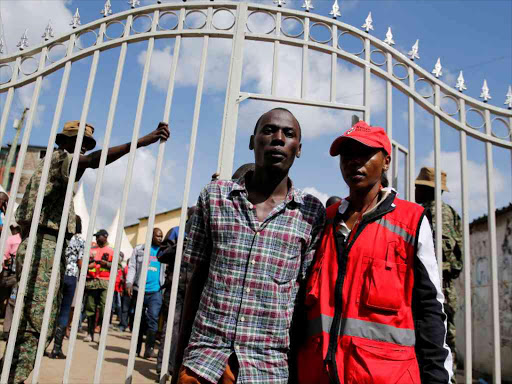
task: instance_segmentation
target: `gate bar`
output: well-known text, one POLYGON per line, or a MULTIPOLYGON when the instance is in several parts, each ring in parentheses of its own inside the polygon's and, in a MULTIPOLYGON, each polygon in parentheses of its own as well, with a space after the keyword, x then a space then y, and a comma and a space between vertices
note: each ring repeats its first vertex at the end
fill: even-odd
MULTIPOLYGON (((389 138, 390 142, 393 142, 393 136, 392 121, 393 123, 392 114, 392 92, 393 88, 391 82, 388 80, 386 80, 386 132, 389 138)), ((394 158, 396 154, 391 153, 392 159, 388 172, 389 175, 391 175, 390 186, 393 187, 394 179, 394 169, 397 163, 395 163, 394 158)), ((388 51, 386 60, 387 66, 387 71, 390 76, 393 76, 392 56, 388 51)))
MULTIPOLYGON (((146 55, 138 101, 130 149, 129 160, 125 182, 117 231, 118 236, 120 236, 124 221, 127 202, 133 171, 138 139, 145 100, 146 93, 151 61, 154 48, 154 36, 148 40, 148 47, 146 51, 146 55)), ((127 365, 125 382, 131 384, 135 359, 135 352, 140 326, 140 318, 142 311, 142 304, 144 292, 146 276, 149 258, 149 248, 144 253, 142 269, 141 283, 142 287, 139 286, 138 298, 136 307, 128 360, 127 365)), ((159 12, 157 9, 153 15, 151 31, 156 31, 159 19, 159 12)), ((153 229, 148 227, 148 232, 153 229)))
MULTIPOLYGON (((436 219, 435 228, 435 237, 434 241, 439 273, 440 283, 440 287, 443 288, 443 261, 442 238, 443 223, 442 212, 441 176, 441 146, 440 119, 438 115, 434 113, 434 158, 435 180, 435 186, 434 190, 435 194, 435 215, 436 219)), ((440 109, 441 98, 439 85, 435 83, 434 90, 434 102, 436 109, 440 109)))
MULTIPOLYGON (((170 120, 170 116, 174 91, 175 81, 181 45, 181 37, 179 34, 175 40, 173 55, 173 59, 169 79, 166 103, 165 105, 163 121, 168 123, 170 120)), ((161 367, 161 372, 159 380, 163 384, 167 380, 168 364, 172 339, 172 334, 167 333, 169 321, 173 322, 174 318, 169 319, 170 306, 167 315, 166 331, 163 346, 161 343, 160 348, 163 348, 163 359, 161 367)), ((178 30, 184 29, 183 27, 185 16, 185 8, 182 8, 179 17, 178 26, 178 30)), ((177 339, 173 341, 177 344, 177 339)), ((166 268, 170 268, 169 264, 166 268)))
MULTIPOLYGON (((60 87, 51 130, 46 152, 40 184, 37 195, 34 211, 34 217, 31 225, 35 225, 37 230, 45 192, 51 161, 53 155, 56 136, 59 125, 64 102, 68 86, 72 62, 68 61, 65 66, 60 87)), ((39 349, 41 348, 42 340, 46 340, 47 325, 49 316, 45 317, 46 313, 46 309, 52 302, 47 300, 45 310, 43 317, 43 324, 40 335, 33 374, 32 383, 38 383, 39 372, 43 353, 39 353, 39 349), (43 334, 43 330, 46 324, 46 329, 43 334)), ((67 49, 66 56, 71 55, 75 44, 76 33, 70 36, 67 49)), ((32 238, 29 235, 29 245, 31 241, 33 246, 35 234, 32 238)), ((44 341, 42 349, 47 345, 44 341)), ((50 290, 52 286, 52 281, 50 281, 50 290)), ((57 264, 57 269, 59 268, 57 264)))
MULTIPOLYGON (((465 349, 464 364, 465 384, 472 384, 472 334, 471 277, 471 264, 470 241, 469 214, 469 192, 467 182, 469 178, 467 163, 467 140, 465 131, 460 131, 461 187, 462 185, 462 211, 464 266, 464 329, 465 349)), ((465 100, 460 97, 460 120, 462 124, 466 125, 466 117, 465 100)))
MULTIPOLYGON (((409 94, 408 99, 408 116, 409 136, 408 141, 407 172, 405 191, 405 198, 410 201, 415 202, 415 187, 414 183, 415 171, 415 163, 414 165, 415 157, 415 110, 414 112, 415 104, 414 100, 409 94)), ((413 91, 415 90, 414 71, 412 67, 408 66, 408 72, 409 88, 413 91)))
MULTIPOLYGON (((495 205, 495 196, 493 152, 492 144, 489 142, 485 142, 486 156, 487 186, 488 208, 488 229, 490 249, 491 281, 491 300, 493 331, 493 344, 494 354, 493 377, 493 383, 497 384, 501 383, 501 361, 500 338, 499 298, 498 279, 498 264, 497 251, 496 228, 495 205)), ((488 135, 492 135, 490 112, 487 108, 485 111, 485 128, 488 135)))
MULTIPOLYGON (((32 250, 28 246, 26 253, 22 270, 21 279, 18 285, 18 289, 16 297, 16 303, 14 312, 8 341, 4 355, 2 374, 0 378, 0 383, 7 383, 13 355, 21 313, 28 277, 32 256, 32 250)), ((5 222, 10 223, 14 214, 14 206, 20 182, 21 176, 33 123, 37 109, 42 82, 42 76, 38 76, 36 82, 32 96, 28 119, 19 152, 16 167, 13 183, 11 189, 11 197, 8 203, 7 212, 5 216, 5 222)), ((32 244, 30 244, 30 236, 28 245, 33 247, 34 239, 38 224, 33 216, 30 234, 32 237, 32 244)), ((3 262, 4 249, 8 231, 2 231, 0 251, 1 253, 0 260, 3 262)), ((45 63, 47 50, 45 46, 41 53, 39 64, 39 69, 43 68, 45 63)))
MULTIPOLYGON (((0 125, 0 143, 2 143, 5 132, 6 125, 8 120, 10 109, 15 91, 14 87, 10 87, 8 91, 2 114, 0 125)), ((21 57, 18 57, 16 60, 14 65, 12 69, 12 76, 10 82, 12 85, 17 81, 19 70, 21 63, 21 57)), ((3 250, 1 254, 3 258, 3 250)))
MULTIPOLYGON (((331 54, 331 73, 330 96, 330 102, 336 102, 337 90, 337 54, 333 51, 331 54)), ((337 26, 332 24, 332 43, 333 47, 337 47, 338 43, 338 39, 337 26)))
MULTIPOLYGON (((309 68, 309 45, 304 44, 302 48, 302 71, 301 94, 301 98, 304 99, 307 97, 308 84, 309 68)), ((309 41, 310 21, 310 17, 305 17, 304 22, 304 41, 309 41)))
MULTIPOLYGON (((194 159, 199 119, 206 65, 209 36, 204 36, 199 76, 194 110, 192 130, 191 134, 186 176, 183 199, 181 211, 177 247, 174 266, 170 300, 166 331, 166 339, 172 337, 174 319, 180 270, 182 259, 185 227, 187 216, 188 204, 194 159)), ((164 382, 167 376, 168 364, 168 359, 165 359, 165 354, 162 363, 160 382, 164 382)), ((180 367, 175 367, 175 370, 180 367)), ((172 373, 177 375, 177 372, 172 373)))
MULTIPOLYGON (((41 360, 46 346, 46 339, 55 291, 61 258, 65 244, 65 235, 67 228, 70 206, 73 202, 74 195, 73 191, 78 169, 78 165, 87 117, 89 110, 99 59, 100 51, 95 51, 92 62, 90 72, 84 103, 82 110, 78 135, 76 141, 69 177, 59 229, 56 248, 54 256, 49 288, 43 318, 42 327, 37 350, 37 357, 39 361, 39 365, 36 365, 36 374, 33 378, 33 383, 36 384, 38 379, 41 360)), ((97 41, 101 44, 106 27, 104 22, 100 28, 97 41)))
MULTIPOLYGON (((110 144, 111 134, 117 106, 119 91, 122 78, 127 50, 127 44, 125 41, 121 47, 111 99, 105 134, 96 181, 92 210, 91 213, 92 219, 89 224, 90 229, 87 234, 88 239, 87 243, 91 244, 99 203, 107 157, 110 144)), ((107 290, 107 298, 104 310, 109 312, 103 314, 103 320, 110 319, 110 312, 112 298, 110 285, 117 275, 117 268, 119 257, 120 245, 122 237, 116 232, 116 241, 114 247, 114 252, 109 280, 109 286, 107 290), (112 273, 114 263, 116 274, 112 273)), ((101 375, 102 366, 104 355, 106 341, 109 327, 103 321, 100 335, 96 365, 95 369, 94 382, 98 382, 98 379, 101 375)), ((131 15, 127 18, 123 36, 129 36, 133 18, 131 15)), ((90 258, 90 249, 88 253, 90 258)), ((85 279, 83 283, 85 287, 85 279)))
POLYGON ((365 51, 365 61, 366 61, 364 69, 364 104, 366 108, 364 115, 364 119, 367 124, 371 124, 370 93, 371 77, 371 70, 370 66, 371 62, 371 49, 370 40, 366 37, 364 41, 365 51))
POLYGON ((224 107, 221 143, 221 147, 219 153, 219 167, 220 179, 230 179, 232 175, 236 140, 237 122, 239 103, 243 94, 240 93, 244 58, 243 51, 245 39, 245 28, 247 21, 247 3, 243 2, 238 4, 235 30, 233 36, 233 43, 231 55, 230 68, 226 92, 226 102, 224 107))
MULTIPOLYGON (((275 40, 274 43, 273 69, 272 74, 272 79, 271 92, 272 96, 276 96, 277 86, 277 78, 279 71, 279 55, 280 41, 275 40)), ((275 22, 276 37, 281 35, 281 12, 277 12, 275 22)))

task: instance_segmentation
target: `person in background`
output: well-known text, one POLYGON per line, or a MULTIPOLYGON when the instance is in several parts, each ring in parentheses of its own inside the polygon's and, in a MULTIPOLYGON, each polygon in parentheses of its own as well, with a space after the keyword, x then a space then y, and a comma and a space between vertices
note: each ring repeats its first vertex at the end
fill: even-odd
MULTIPOLYGON (((52 153, 49 172, 40 215, 33 254, 27 256, 32 258, 22 313, 9 375, 9 382, 24 382, 30 374, 34 366, 48 291, 53 259, 56 253, 57 239, 63 212, 69 208, 68 220, 65 224, 65 237, 68 241, 76 232, 76 217, 72 203, 68 208, 64 206, 65 199, 72 161, 80 125, 79 120, 65 122, 63 129, 56 137, 57 149, 52 153)), ((21 278, 22 266, 25 259, 28 242, 28 235, 34 215, 36 200, 43 173, 44 159, 41 159, 27 185, 21 202, 16 212, 15 219, 21 228, 22 240, 17 255, 17 279, 21 278)), ((79 181, 86 169, 99 167, 101 154, 101 149, 86 155, 87 151, 92 150, 96 144, 93 134, 95 129, 89 124, 85 123, 83 139, 78 160, 78 168, 75 181, 79 181)), ((137 140, 137 148, 147 146, 160 141, 166 141, 170 134, 167 123, 159 123, 158 128, 137 140)), ((131 142, 108 148, 106 164, 110 164, 130 152, 131 142)), ((57 313, 60 306, 60 295, 56 294, 52 303, 47 342, 49 344, 54 335, 57 313)), ((60 277, 55 287, 58 293, 60 286, 60 277)), ((63 244, 62 255, 67 245, 63 244)))
MULTIPOLYGON (((173 278, 174 266, 177 248, 179 226, 170 230, 176 229, 175 235, 172 239, 169 232, 157 256, 160 262, 166 265, 165 283, 163 287, 164 292, 163 296, 162 315, 164 320, 163 327, 163 331, 160 337, 160 346, 157 358, 157 365, 156 369, 158 376, 160 376, 164 349, 170 300, 173 278)), ((190 279, 190 270, 182 259, 178 283, 178 289, 174 317, 170 351, 168 365, 168 372, 171 377, 175 371, 175 366, 174 366, 180 330, 182 325, 182 316, 187 284, 190 279)), ((188 241, 187 235, 190 229, 191 220, 197 207, 193 206, 188 208, 183 247, 184 250, 188 241)))
MULTIPOLYGON (((149 264, 147 272, 143 305, 144 325, 139 331, 139 343, 142 344, 143 328, 146 328, 146 336, 144 358, 153 358, 158 357, 154 351, 158 321, 162 304, 162 297, 161 288, 165 282, 165 268, 156 257, 163 239, 163 234, 160 228, 154 228, 149 258, 149 264)), ((126 283, 126 288, 127 294, 135 299, 138 295, 139 283, 142 271, 144 252, 144 244, 140 244, 135 247, 128 264, 128 273, 126 283)), ((137 353, 140 354, 140 346, 137 353)))
MULTIPOLYGON (((462 227, 461 218, 451 206, 442 201, 442 227, 443 289, 445 300, 444 308, 447 315, 447 336, 446 341, 451 350, 453 357, 453 371, 455 372, 457 368, 456 335, 455 316, 457 307, 457 295, 455 287, 455 281, 459 276, 463 268, 463 260, 462 227)), ((415 182, 415 196, 416 202, 425 208, 426 217, 428 218, 435 238, 436 220, 435 197, 435 172, 434 168, 428 167, 422 167, 415 182)), ((449 192, 447 185, 447 175, 443 170, 441 173, 441 193, 449 192)), ((454 384, 456 383, 456 375, 454 374, 451 381, 454 384)))
POLYGON ((9 198, 8 194, 6 193, 4 189, 0 185, 0 233, 2 232, 3 226, 3 215, 5 215, 9 198))
MULTIPOLYGON (((6 248, 4 256, 4 264, 1 279, 2 291, 7 294, 7 301, 5 309, 5 315, 3 329, 2 339, 7 341, 12 321, 12 317, 14 312, 16 292, 16 253, 20 243, 21 243, 20 228, 16 223, 10 226, 11 234, 7 240, 6 248)), ((2 304, 4 300, 2 297, 2 304)))
POLYGON ((125 279, 123 286, 124 291, 121 297, 121 320, 118 329, 120 332, 124 332, 128 327, 132 328, 131 313, 132 309, 133 311, 132 304, 132 300, 135 304, 135 299, 128 295, 126 284, 126 279, 128 275, 128 268, 129 261, 123 269, 123 275, 125 279))
POLYGON ((122 296, 125 290, 125 285, 126 279, 125 270, 122 265, 124 258, 124 253, 120 250, 119 256, 118 271, 116 277, 115 288, 113 300, 113 307, 111 312, 110 321, 111 325, 113 320, 113 315, 116 314, 119 322, 121 322, 122 316, 122 296))
POLYGON ((88 320, 88 334, 84 340, 86 342, 93 342, 96 324, 96 314, 99 310, 99 315, 98 324, 102 324, 102 320, 105 307, 108 284, 110 276, 110 272, 114 250, 108 246, 108 232, 102 228, 94 235, 96 238, 96 245, 91 248, 91 253, 85 288, 86 301, 85 314, 88 320))
POLYGON ((65 251, 66 267, 62 284, 62 300, 57 322, 53 349, 48 357, 55 359, 65 359, 66 357, 62 351, 62 344, 66 331, 70 315, 71 308, 75 293, 77 282, 81 268, 85 245, 85 240, 81 237, 82 229, 82 224, 80 216, 76 215, 76 232, 69 242, 65 251))
POLYGON ((452 375, 450 350, 445 341, 446 329, 442 293, 430 227, 423 206, 396 198, 396 190, 383 187, 383 175, 389 168, 391 160, 391 143, 383 128, 370 126, 361 120, 334 140, 329 150, 331 157, 339 156, 341 174, 349 189, 349 197, 327 208, 327 222, 308 281, 305 299, 305 323, 298 322, 301 340, 297 364, 297 384, 359 383, 382 384, 440 383, 448 384, 452 375))

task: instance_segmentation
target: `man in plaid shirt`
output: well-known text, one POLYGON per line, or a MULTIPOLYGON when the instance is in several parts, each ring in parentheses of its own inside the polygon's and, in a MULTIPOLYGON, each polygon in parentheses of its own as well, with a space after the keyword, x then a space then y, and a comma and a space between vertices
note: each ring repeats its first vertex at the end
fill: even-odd
POLYGON ((188 244, 184 256, 185 260, 194 270, 187 292, 183 325, 177 362, 177 367, 182 362, 180 372, 173 379, 181 384, 226 383, 289 383, 288 355, 290 350, 290 331, 295 304, 318 244, 325 218, 325 209, 318 199, 295 188, 287 174, 294 161, 301 153, 301 130, 297 119, 288 110, 277 108, 262 115, 257 123, 249 145, 255 156, 255 169, 239 179, 213 181, 204 188, 198 200, 196 213, 193 217, 188 244))

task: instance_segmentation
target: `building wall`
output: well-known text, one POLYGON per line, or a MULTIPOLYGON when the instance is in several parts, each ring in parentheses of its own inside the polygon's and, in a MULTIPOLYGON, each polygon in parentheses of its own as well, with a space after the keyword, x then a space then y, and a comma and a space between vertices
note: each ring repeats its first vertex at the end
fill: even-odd
MULTIPOLYGON (((176 209, 158 214, 155 217, 155 228, 160 228, 164 234, 164 235, 172 228, 179 225, 181 212, 181 207, 176 209)), ((125 232, 131 245, 134 247, 138 244, 144 243, 147 230, 148 222, 148 218, 141 218, 137 224, 125 227, 125 232)))
MULTIPOLYGON (((27 185, 34 171, 46 152, 46 148, 29 146, 25 158, 16 200, 19 203, 25 191, 27 185)), ((0 183, 2 182, 7 158, 10 147, 3 147, 1 151, 1 157, 2 159, 0 171, 0 183)), ((12 166, 9 171, 11 175, 11 182, 16 168, 18 154, 16 154, 12 166)), ((10 191, 11 185, 7 186, 7 190, 10 191)))
MULTIPOLYGON (((474 370, 492 375, 493 367, 493 344, 491 294, 491 270, 487 221, 471 226, 470 244, 471 254, 471 279, 472 323, 472 361, 474 370)), ((498 267, 500 332, 501 344, 501 370, 503 380, 512 381, 512 211, 505 212, 497 216, 497 237, 498 267)), ((465 305, 464 300, 463 273, 457 281, 456 285, 458 296, 458 309, 456 314, 457 338, 456 342, 460 360, 464 360, 464 315, 465 305)))

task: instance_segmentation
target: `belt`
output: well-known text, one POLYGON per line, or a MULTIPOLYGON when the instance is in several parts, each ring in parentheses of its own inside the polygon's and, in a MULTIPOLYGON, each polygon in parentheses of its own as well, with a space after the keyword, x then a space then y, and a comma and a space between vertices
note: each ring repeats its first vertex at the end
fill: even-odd
MULTIPOLYGON (((46 227, 39 227, 38 230, 38 234, 42 235, 43 238, 52 241, 56 242, 57 241, 58 233, 60 231, 46 227)), ((65 239, 68 240, 72 239, 73 234, 69 232, 66 231, 65 235, 65 239)))

